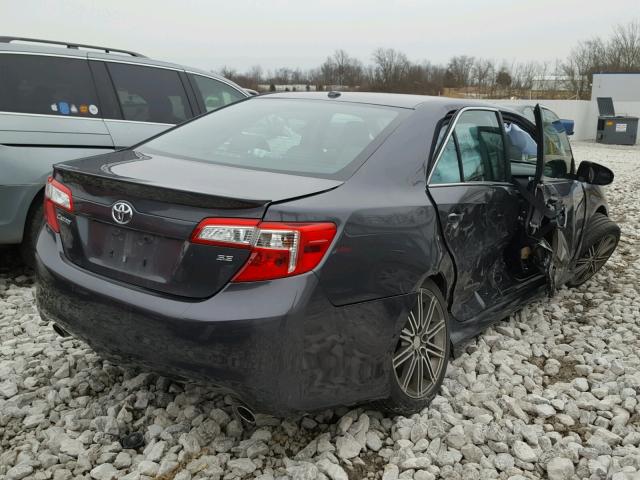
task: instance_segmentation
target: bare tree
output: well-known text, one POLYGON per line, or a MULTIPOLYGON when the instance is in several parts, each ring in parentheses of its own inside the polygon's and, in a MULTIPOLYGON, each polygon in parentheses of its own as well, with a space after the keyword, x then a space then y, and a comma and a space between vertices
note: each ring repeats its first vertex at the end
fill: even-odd
POLYGON ((491 83, 493 83, 493 79, 495 72, 495 65, 493 60, 478 58, 474 62, 472 73, 472 78, 477 86, 479 93, 486 94, 491 83))
POLYGON ((463 55, 452 57, 448 64, 447 71, 448 78, 452 87, 465 87, 469 85, 474 64, 474 57, 463 55))
POLYGON ((613 36, 611 37, 608 50, 610 59, 611 66, 615 66, 619 71, 632 71, 640 69, 640 21, 636 20, 624 25, 617 25, 614 29, 613 36))
POLYGON ((373 78, 375 83, 381 91, 397 91, 400 87, 404 80, 410 64, 405 54, 391 48, 380 48, 374 51, 373 56, 374 63, 373 70, 373 78))
POLYGON ((504 91, 508 90, 512 83, 512 77, 508 70, 504 67, 502 67, 496 76, 496 85, 504 91))
POLYGON ((611 58, 610 52, 610 48, 601 38, 593 38, 593 39, 579 43, 571 52, 567 60, 563 63, 561 68, 568 87, 573 92, 575 92, 578 98, 588 98, 590 95, 590 86, 593 74, 602 71, 610 69, 616 71, 619 67, 613 65, 618 62, 611 58))

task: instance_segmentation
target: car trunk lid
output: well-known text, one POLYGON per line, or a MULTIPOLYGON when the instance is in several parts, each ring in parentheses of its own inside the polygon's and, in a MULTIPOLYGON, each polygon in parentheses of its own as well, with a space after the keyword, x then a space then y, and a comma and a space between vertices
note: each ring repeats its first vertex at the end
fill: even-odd
POLYGON ((172 157, 144 154, 133 151, 124 151, 57 165, 54 177, 72 190, 73 212, 57 211, 63 248, 67 258, 78 266, 113 279, 166 294, 195 298, 205 298, 213 295, 228 283, 249 258, 249 250, 225 246, 196 244, 190 241, 192 232, 202 219, 211 217, 261 219, 271 203, 315 194, 340 186, 340 181, 236 168, 172 157))

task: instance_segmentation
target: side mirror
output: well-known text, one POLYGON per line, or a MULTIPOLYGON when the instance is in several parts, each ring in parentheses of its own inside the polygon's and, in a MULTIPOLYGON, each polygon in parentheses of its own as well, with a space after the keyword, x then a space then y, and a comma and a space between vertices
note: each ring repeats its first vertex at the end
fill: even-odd
POLYGON ((579 166, 577 172, 577 176, 578 180, 595 185, 608 185, 612 183, 614 178, 614 174, 613 171, 606 167, 596 163, 587 161, 582 161, 579 166))

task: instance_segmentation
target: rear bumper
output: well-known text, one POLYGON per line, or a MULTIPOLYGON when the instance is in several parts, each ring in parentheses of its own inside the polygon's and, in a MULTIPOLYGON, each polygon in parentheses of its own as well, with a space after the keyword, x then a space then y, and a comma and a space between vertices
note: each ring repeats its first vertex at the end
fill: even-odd
POLYGON ((317 277, 312 273, 275 281, 228 285, 214 297, 200 301, 189 301, 157 295, 109 280, 81 269, 64 259, 59 238, 45 227, 38 238, 38 276, 37 303, 43 318, 54 321, 103 355, 119 363, 140 365, 162 373, 212 382, 223 390, 238 396, 257 410, 283 415, 296 411, 308 411, 340 404, 350 404, 388 396, 388 359, 401 324, 401 318, 412 301, 412 296, 402 296, 337 308, 330 304, 318 284, 317 277))

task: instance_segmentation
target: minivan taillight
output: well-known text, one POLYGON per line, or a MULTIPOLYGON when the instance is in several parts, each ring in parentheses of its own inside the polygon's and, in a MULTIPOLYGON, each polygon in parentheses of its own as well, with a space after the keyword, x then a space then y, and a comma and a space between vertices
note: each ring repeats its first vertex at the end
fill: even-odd
POLYGON ((252 250, 249 259, 232 280, 232 282, 244 282, 275 279, 296 275, 310 271, 318 265, 329 248, 336 232, 336 225, 328 222, 316 223, 299 223, 261 222, 257 220, 241 219, 211 218, 202 221, 193 232, 191 242, 196 243, 247 249, 252 250))
POLYGON ((49 176, 45 189, 44 202, 44 208, 45 218, 47 223, 54 232, 59 232, 59 223, 57 218, 56 207, 72 212, 73 210, 73 202, 71 190, 67 187, 49 176))

